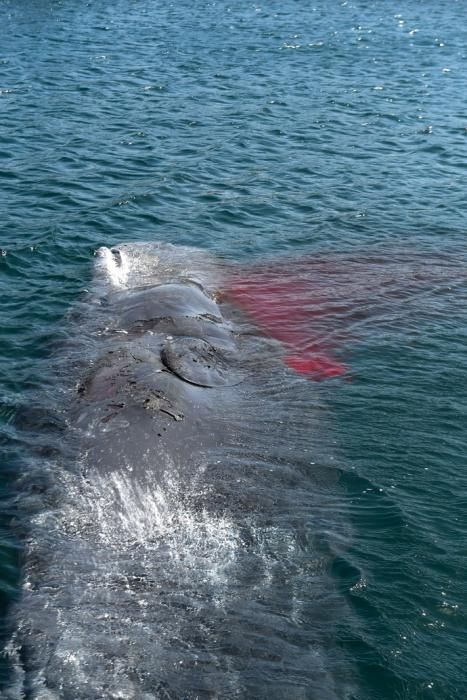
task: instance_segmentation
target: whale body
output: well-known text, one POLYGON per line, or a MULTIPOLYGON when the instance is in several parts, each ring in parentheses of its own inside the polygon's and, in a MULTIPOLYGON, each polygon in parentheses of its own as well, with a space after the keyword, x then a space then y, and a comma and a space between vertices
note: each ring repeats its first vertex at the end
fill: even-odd
POLYGON ((5 697, 67 700, 201 698, 278 698, 334 700, 352 697, 354 685, 351 669, 336 644, 336 624, 347 612, 327 571, 345 538, 345 526, 336 515, 337 477, 330 446, 332 441, 320 400, 311 384, 285 367, 277 343, 255 331, 248 319, 223 300, 220 290, 227 265, 199 250, 160 243, 122 245, 97 251, 94 281, 70 325, 69 339, 56 373, 66 387, 60 411, 66 430, 57 456, 47 462, 47 480, 54 485, 29 520, 22 598, 16 612, 16 631, 8 648, 16 678, 5 697))
MULTIPOLYGON (((233 330, 225 320, 214 298, 194 279, 185 278, 181 281, 163 279, 155 284, 133 288, 110 287, 103 301, 106 320, 105 331, 101 333, 98 354, 91 368, 78 387, 78 399, 73 416, 73 423, 86 433, 92 434, 87 453, 88 467, 101 475, 106 471, 128 473, 146 468, 151 455, 169 453, 171 461, 184 463, 225 441, 225 421, 216 427, 216 418, 224 401, 234 400, 231 388, 243 382, 238 343, 233 330)), ((115 266, 128 266, 125 249, 102 249, 97 252, 111 281, 115 266)), ((155 476, 151 462, 149 477, 155 476)))

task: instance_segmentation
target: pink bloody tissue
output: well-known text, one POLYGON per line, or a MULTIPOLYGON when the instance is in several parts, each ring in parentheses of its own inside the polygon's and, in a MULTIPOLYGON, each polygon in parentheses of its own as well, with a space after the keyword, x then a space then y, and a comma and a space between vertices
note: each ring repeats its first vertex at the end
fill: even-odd
POLYGON ((286 365, 297 372, 310 378, 319 379, 331 378, 343 375, 347 372, 347 367, 328 357, 321 356, 291 355, 286 355, 285 360, 286 365))
POLYGON ((246 313, 257 326, 270 336, 281 342, 287 351, 284 359, 285 365, 309 379, 319 380, 340 376, 347 372, 347 367, 332 357, 324 341, 325 327, 329 322, 326 316, 326 305, 313 288, 312 280, 302 275, 295 276, 293 267, 283 266, 276 270, 269 268, 252 268, 248 277, 243 275, 233 278, 227 286, 226 293, 228 298, 246 313), (323 327, 323 319, 327 320, 323 327))

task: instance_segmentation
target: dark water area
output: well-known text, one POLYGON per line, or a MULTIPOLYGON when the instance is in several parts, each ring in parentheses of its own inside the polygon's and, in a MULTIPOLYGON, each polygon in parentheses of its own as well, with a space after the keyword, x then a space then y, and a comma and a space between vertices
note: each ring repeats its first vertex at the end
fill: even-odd
MULTIPOLYGON (((292 361, 280 407, 289 401, 295 457, 287 456, 304 481, 297 493, 297 521, 308 524, 305 538, 279 542, 273 529, 261 530, 269 562, 283 560, 283 568, 274 580, 275 602, 301 637, 301 650, 320 643, 351 671, 355 699, 457 700, 465 695, 467 482, 465 468, 467 291, 466 210, 467 120, 464 101, 467 35, 465 7, 461 2, 262 2, 71 2, 0 0, 0 365, 1 515, 0 607, 5 643, 10 633, 5 612, 19 594, 23 506, 16 478, 50 461, 61 434, 36 407, 61 402, 66 382, 58 380, 48 358, 79 334, 72 312, 92 283, 95 248, 120 242, 159 241, 200 248, 239 268, 243 291, 270 290, 272 300, 260 309, 249 296, 243 308, 262 329, 276 337, 292 354, 317 353, 347 370, 332 377, 305 377, 292 361), (326 626, 309 603, 316 591, 306 562, 315 562, 316 534, 325 520, 320 554, 335 607, 329 614, 329 640, 318 642, 314 630, 326 626), (319 468, 327 473, 326 486, 303 467, 307 429, 319 468), (298 610, 284 601, 297 600, 306 606, 298 610)), ((216 569, 222 541, 228 555, 236 550, 235 510, 219 521, 196 522, 208 543, 200 552, 165 522, 172 551, 185 545, 201 567, 204 558, 216 569)), ((294 672, 272 675, 283 697, 322 698, 315 682, 305 686, 301 655, 294 672)), ((257 697, 270 681, 266 675, 236 681, 216 697, 257 697)), ((222 579, 210 578, 205 593, 233 601, 233 586, 222 589, 222 579)), ((239 596, 248 612, 248 558, 239 563, 245 587, 239 596)), ((5 657, 0 665, 3 693, 7 693, 12 664, 5 657)), ((256 395, 270 407, 272 386, 266 382, 256 395)), ((262 445, 261 423, 249 424, 248 435, 262 445)), ((220 615, 213 623, 213 636, 225 633, 220 615)), ((123 698, 145 697, 122 685, 123 698)), ((195 632, 186 627, 186 639, 196 646, 195 632)), ((177 490, 167 502, 177 510, 177 490)), ((176 571, 168 566, 164 586, 176 571)))

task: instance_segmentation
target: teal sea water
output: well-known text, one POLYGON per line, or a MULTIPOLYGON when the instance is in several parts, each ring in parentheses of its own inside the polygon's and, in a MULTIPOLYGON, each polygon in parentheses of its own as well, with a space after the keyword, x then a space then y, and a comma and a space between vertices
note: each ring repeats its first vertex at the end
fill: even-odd
MULTIPOLYGON (((247 266, 267 259, 311 260, 307 285, 326 313, 320 321, 337 357, 350 367, 348 376, 316 383, 332 427, 339 494, 343 494, 350 537, 344 551, 330 560, 330 575, 350 612, 336 632, 338 646, 355 670, 357 700, 458 700, 466 695, 467 518, 466 431, 467 251, 467 115, 464 103, 467 62, 467 15, 463 2, 404 2, 271 0, 267 2, 195 2, 0 0, 0 355, 1 517, 0 601, 3 616, 18 590, 21 546, 11 525, 16 511, 14 477, 25 466, 29 445, 16 426, 15 416, 48 381, 45 361, 67 325, 64 317, 90 283, 95 248, 127 241, 160 241, 200 247, 247 266)), ((8 662, 2 661, 2 683, 8 683, 8 662)))

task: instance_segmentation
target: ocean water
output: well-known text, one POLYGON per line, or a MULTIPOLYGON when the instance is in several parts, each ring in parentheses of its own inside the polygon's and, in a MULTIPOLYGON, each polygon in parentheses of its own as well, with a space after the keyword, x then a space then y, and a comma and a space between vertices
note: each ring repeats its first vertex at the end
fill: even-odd
MULTIPOLYGON (((354 699, 458 700, 466 695, 467 483, 465 467, 467 298, 467 226, 465 74, 467 66, 467 27, 463 2, 395 2, 347 1, 193 2, 0 0, 0 234, 1 532, 0 599, 5 643, 10 633, 7 612, 19 594, 22 544, 17 525, 22 506, 16 478, 28 473, 42 439, 50 447, 50 424, 37 418, 33 431, 21 431, 19 418, 43 395, 59 392, 47 361, 62 340, 78 332, 69 315, 92 283, 95 248, 122 242, 160 241, 205 249, 256 282, 278 276, 286 287, 287 313, 318 346, 348 369, 342 376, 316 381, 295 375, 286 395, 314 396, 325 407, 318 422, 307 425, 305 408, 294 432, 298 451, 309 429, 318 453, 322 429, 327 474, 327 574, 335 592, 335 612, 328 610, 334 652, 352 672, 354 699)), ((311 534, 300 543, 300 566, 288 559, 287 546, 266 541, 272 556, 284 556, 283 586, 287 598, 296 575, 305 601, 307 553, 313 561, 311 534)), ((313 643, 314 606, 294 619, 303 645, 313 643)), ((294 696, 274 667, 279 697, 321 697, 315 683, 294 696)), ((300 512, 313 524, 314 498, 301 489, 300 512)), ((227 554, 236 546, 227 518, 218 522, 227 554)), ((1 664, 3 693, 12 679, 8 657, 1 664)), ((210 549, 214 528, 210 520, 199 524, 210 549)), ((242 682, 216 696, 242 697, 242 682)), ((261 684, 250 679, 250 697, 261 697, 261 684)), ((178 547, 191 546, 168 528, 178 547)), ((223 634, 220 616, 213 628, 223 634)))

